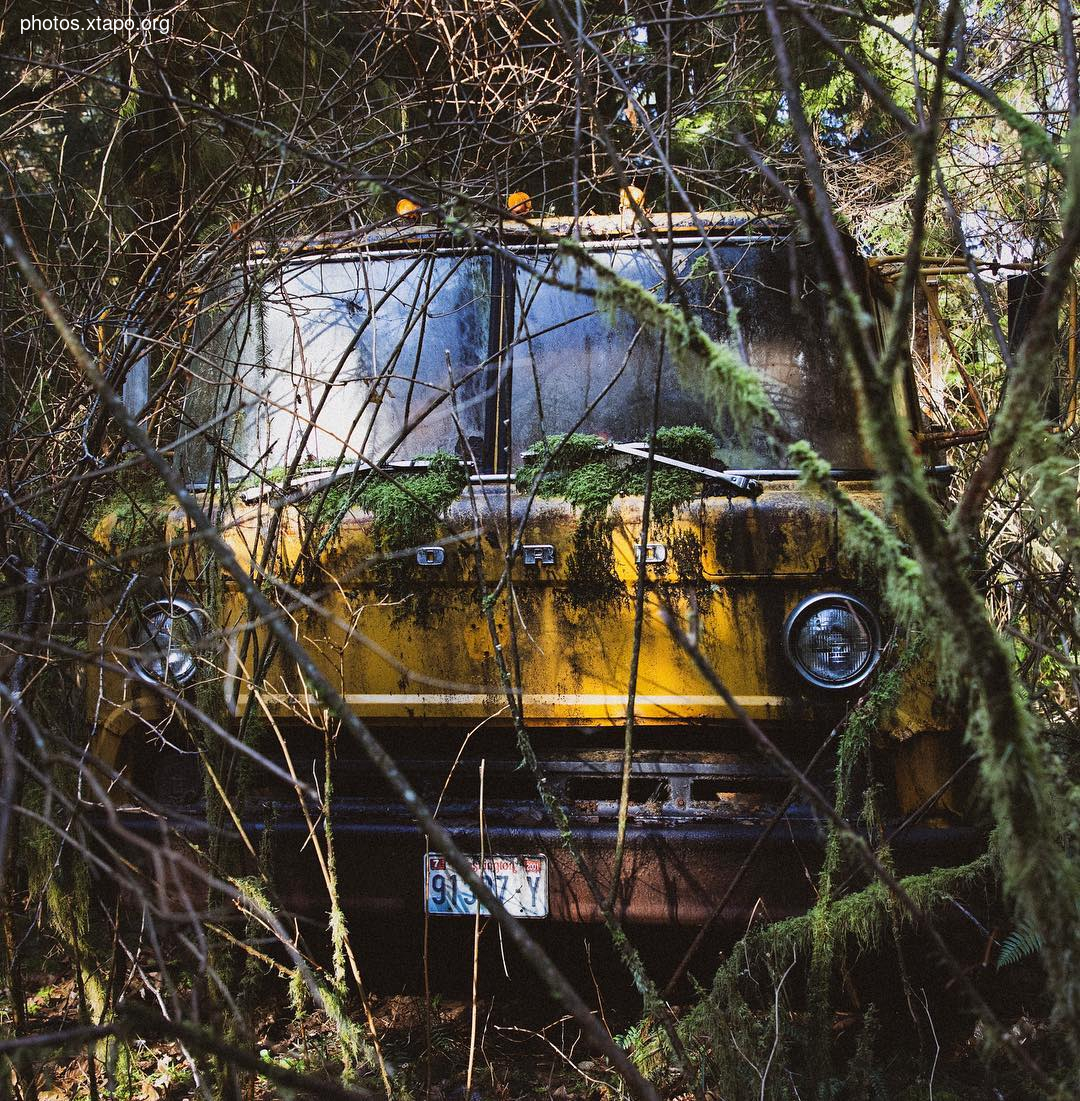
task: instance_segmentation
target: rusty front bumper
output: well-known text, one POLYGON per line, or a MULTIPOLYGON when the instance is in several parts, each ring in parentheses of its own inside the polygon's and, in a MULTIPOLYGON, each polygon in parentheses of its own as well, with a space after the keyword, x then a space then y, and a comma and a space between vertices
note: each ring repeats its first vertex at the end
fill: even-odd
MULTIPOLYGON (((803 912, 814 902, 815 876, 822 860, 824 837, 820 824, 806 817, 780 818, 748 861, 749 854, 766 829, 766 822, 678 823, 628 826, 616 909, 619 917, 633 923, 698 926, 711 918, 725 895, 729 895, 718 920, 723 926, 744 928, 754 913, 775 919, 803 912)), ((428 846, 420 828, 405 822, 376 821, 359 808, 340 807, 332 822, 342 904, 348 911, 386 916, 419 916, 423 910, 423 858, 428 846)), ((592 891, 553 826, 490 825, 485 832, 484 852, 548 856, 550 920, 558 922, 598 922, 601 917, 592 891)), ((283 905, 298 913, 326 910, 326 898, 313 859, 299 852, 309 829, 303 821, 277 818, 271 827, 248 823, 252 835, 271 828, 271 846, 280 875, 278 896, 283 905)), ((918 828, 906 830, 892 845, 897 867, 904 874, 971 859, 981 851, 984 839, 979 831, 967 828, 918 828)), ((582 859, 603 892, 609 888, 616 833, 615 824, 582 824, 573 831, 582 859)), ((480 853, 480 837, 475 827, 456 828, 445 822, 462 852, 480 853)))
MULTIPOLYGON (((801 913, 812 905, 826 837, 823 826, 803 803, 795 802, 789 779, 727 734, 721 748, 705 749, 706 733, 692 732, 679 741, 669 732, 658 746, 642 745, 633 763, 625 852, 615 901, 618 917, 637 924, 694 927, 711 920, 732 929, 744 928, 754 914, 775 919, 801 913)), ((590 877, 603 898, 610 895, 622 769, 620 749, 552 745, 542 765, 547 785, 569 815, 576 848, 589 875, 583 875, 537 797, 535 778, 504 740, 470 746, 471 754, 427 735, 419 756, 416 744, 395 744, 400 766, 465 854, 546 855, 549 875, 549 921, 588 923, 601 920, 590 877), (487 761, 483 846, 479 834, 479 764, 487 761)), ((363 757, 346 754, 340 745, 334 766, 331 823, 341 905, 351 913, 419 919, 424 909, 424 856, 429 847, 422 832, 363 757)), ((328 908, 328 896, 314 841, 323 844, 322 807, 313 802, 304 814, 293 791, 250 784, 242 823, 252 851, 269 859, 276 899, 289 911, 322 920, 328 908)), ((965 862, 984 850, 984 833, 971 827, 910 825, 889 842, 893 860, 901 875, 965 862)), ((835 763, 814 750, 821 742, 794 730, 785 749, 817 781, 827 785, 835 763)), ((322 742, 295 737, 288 762, 298 776, 312 776, 322 790, 322 742)), ((189 837, 206 834, 205 813, 191 806, 173 822, 189 837)), ((124 826, 160 836, 161 821, 150 815, 124 814, 124 826)), ((865 879, 857 868, 842 876, 844 889, 856 889, 865 879)), ((145 770, 149 779, 171 775, 161 763, 145 770)), ((897 804, 884 812, 896 821, 911 811, 897 804)), ((198 791, 197 756, 188 756, 198 791)), ((454 925, 453 916, 434 919, 454 925)))

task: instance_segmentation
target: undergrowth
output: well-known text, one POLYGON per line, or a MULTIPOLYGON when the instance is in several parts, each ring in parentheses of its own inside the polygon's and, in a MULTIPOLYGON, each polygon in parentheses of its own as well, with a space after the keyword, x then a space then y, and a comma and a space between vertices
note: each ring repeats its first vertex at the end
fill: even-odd
MULTIPOLYGON (((808 914, 754 927, 738 942, 718 968, 710 988, 701 994, 680 1025, 687 1048, 697 1053, 700 1075, 720 1096, 791 1098, 793 1080, 812 1097, 865 1097, 852 1090, 865 1085, 873 1063, 874 1013, 864 1013, 857 1052, 844 1066, 834 1065, 831 1055, 823 1058, 821 1043, 832 1045, 831 1035, 822 1036, 815 994, 807 988, 804 970, 817 952, 829 960, 828 978, 842 971, 848 953, 864 954, 880 950, 909 920, 883 885, 875 883, 853 893, 821 902, 808 914), (774 1074, 761 1079, 775 1045, 774 1074), (793 962, 797 966, 782 986, 781 980, 793 962)), ((905 877, 900 882, 919 909, 933 914, 950 900, 985 884, 994 874, 995 858, 988 853, 965 865, 905 877)))
POLYGON ((117 475, 109 495, 99 501, 89 510, 83 526, 84 533, 91 538, 104 538, 109 550, 116 554, 142 548, 159 546, 162 542, 166 519, 176 502, 165 492, 160 480, 154 474, 141 470, 129 470, 117 475), (111 519, 113 523, 106 529, 101 528, 102 523, 111 519))

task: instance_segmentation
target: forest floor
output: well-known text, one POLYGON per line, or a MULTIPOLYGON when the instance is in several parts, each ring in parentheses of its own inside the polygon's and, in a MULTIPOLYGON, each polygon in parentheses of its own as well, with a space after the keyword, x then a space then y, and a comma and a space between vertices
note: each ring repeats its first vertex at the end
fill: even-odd
MULTIPOLYGON (((522 1004, 501 1006, 489 998, 478 1001, 476 1039, 473 1048, 472 1101, 548 1097, 558 1101, 572 1097, 600 1101, 615 1095, 613 1075, 582 1048, 574 1023, 561 1015, 542 1022, 522 1004)), ((427 1013, 424 996, 405 994, 369 997, 372 1018, 388 1073, 403 1096, 427 1098, 431 1101, 465 1101, 472 1025, 471 1001, 433 996, 427 1013)), ((309 1075, 341 1080, 344 1070, 339 1031, 323 1011, 313 1009, 296 1016, 282 997, 280 1006, 267 1005, 256 1024, 253 1042, 262 1058, 309 1075)), ((178 1043, 137 1041, 132 1047, 133 1065, 122 1095, 135 1101, 181 1101, 198 1096, 190 1067, 178 1043)), ((79 1024, 77 989, 73 979, 35 975, 36 990, 29 1001, 32 1032, 56 1032, 79 1024)), ((85 1049, 38 1062, 38 1101, 65 1101, 89 1096, 89 1060, 85 1049)), ((288 1096, 264 1080, 249 1084, 245 1097, 255 1101, 288 1096)), ((102 1097, 109 1096, 108 1076, 99 1058, 96 1083, 102 1097)), ((364 1073, 357 1083, 381 1093, 377 1076, 364 1073)), ((360 1005, 348 1007, 355 1020, 365 1020, 360 1005)))
MULTIPOLYGON (((472 999, 407 993, 370 995, 368 1004, 381 1053, 397 1097, 422 1101, 515 1101, 534 1098, 555 1101, 613 1101, 623 1094, 609 1067, 586 1050, 572 1021, 535 997, 496 995, 477 1000, 474 1042, 470 1040, 473 1024, 472 999), (471 1091, 465 1088, 471 1063, 471 1091)), ((979 1059, 980 1028, 939 1018, 932 1054, 936 1085, 928 1095, 922 1078, 916 1085, 901 1043, 882 1056, 877 1096, 1025 1101, 1034 1094, 1012 1076, 989 1074, 979 1059)), ((308 1074, 341 1081, 345 1071, 339 1032, 323 1011, 310 1009, 298 1015, 290 1008, 281 983, 271 984, 278 996, 258 999, 247 1046, 265 1060, 308 1074)), ((181 1101, 198 1096, 190 1065, 176 1042, 135 1041, 129 1074, 115 1093, 99 1052, 95 1065, 98 1097, 122 1097, 129 1101, 181 1101)), ((72 978, 40 973, 29 976, 29 1032, 48 1033, 79 1025, 78 991, 72 978)), ((601 1010, 606 1024, 640 1061, 644 1057, 665 1101, 694 1098, 672 1069, 664 1066, 637 1015, 624 1005, 601 1010)), ((41 1058, 36 1065, 38 1101, 91 1098, 89 1057, 84 1048, 41 1058)), ((1033 1052, 1047 1045, 1047 1026, 1043 1019, 1022 1014, 1009 1022, 1014 1035, 1033 1052)), ((305 1097, 248 1077, 243 1086, 244 1101, 305 1097)), ((832 1029, 842 1046, 844 1033, 858 1031, 859 1013, 837 1012, 832 1029)), ((368 1072, 352 1080, 378 1095, 383 1093, 378 1075, 368 1072)), ((366 1019, 358 1001, 346 1007, 353 1021, 366 1019)), ((707 1101, 721 1101, 721 1094, 706 1090, 707 1101)), ((930 1001, 930 1013, 944 1012, 930 1001)))

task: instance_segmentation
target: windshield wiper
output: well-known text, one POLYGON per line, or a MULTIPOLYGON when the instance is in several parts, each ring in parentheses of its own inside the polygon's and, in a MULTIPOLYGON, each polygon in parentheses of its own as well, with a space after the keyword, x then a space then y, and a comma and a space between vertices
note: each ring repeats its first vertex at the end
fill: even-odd
MULTIPOLYGON (((386 475, 424 473, 431 467, 431 461, 426 459, 390 460, 380 463, 362 461, 342 464, 336 470, 331 466, 318 470, 299 473, 288 481, 289 496, 283 497, 285 484, 265 478, 257 485, 241 491, 239 497, 246 504, 252 504, 266 497, 277 495, 282 497, 277 506, 294 503, 333 483, 371 471, 380 472, 386 475)), ((474 466, 471 460, 458 459, 468 470, 474 466)), ((504 480, 506 475, 499 475, 504 480)))
MULTIPOLYGON (((726 473, 722 470, 691 463, 669 457, 655 450, 651 458, 657 464, 689 472, 718 487, 724 496, 757 498, 763 491, 762 482, 740 475, 726 473)), ((609 444, 612 450, 640 459, 649 460, 649 448, 647 443, 613 443, 609 444)))

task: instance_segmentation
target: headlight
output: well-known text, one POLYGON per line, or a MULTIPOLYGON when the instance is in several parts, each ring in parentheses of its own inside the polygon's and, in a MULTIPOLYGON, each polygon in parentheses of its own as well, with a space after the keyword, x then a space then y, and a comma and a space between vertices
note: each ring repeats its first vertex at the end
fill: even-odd
POLYGON ((195 650, 206 630, 207 622, 205 613, 195 605, 185 600, 173 598, 156 601, 141 608, 131 632, 132 668, 143 680, 163 682, 176 686, 186 685, 194 679, 198 669, 195 650))
POLYGON ((807 598, 792 611, 785 625, 785 647, 789 658, 803 677, 817 687, 835 689, 851 688, 865 680, 876 665, 880 654, 880 631, 876 617, 865 604, 853 597, 837 593, 824 593, 807 598))

